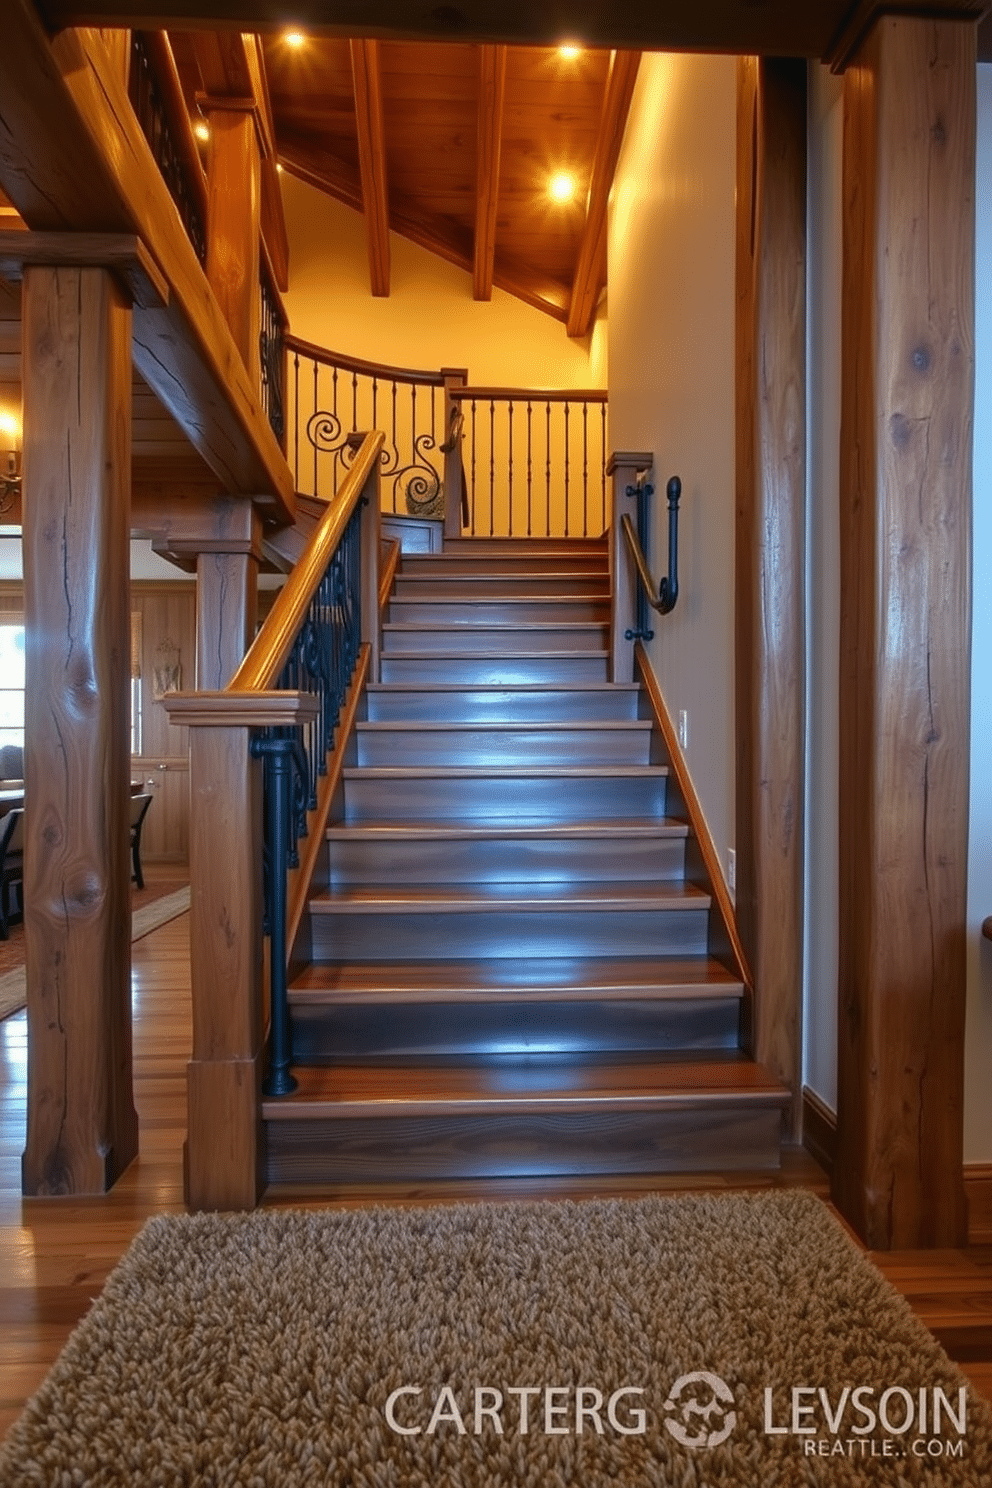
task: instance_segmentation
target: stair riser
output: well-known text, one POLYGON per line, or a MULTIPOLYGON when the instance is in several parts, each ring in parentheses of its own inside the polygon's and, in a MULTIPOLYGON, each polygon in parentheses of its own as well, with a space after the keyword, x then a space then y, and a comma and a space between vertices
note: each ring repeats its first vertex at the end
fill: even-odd
POLYGON ((555 572, 569 575, 596 575, 601 580, 609 569, 605 560, 600 554, 587 557, 564 555, 556 563, 550 555, 515 556, 511 555, 478 556, 457 554, 449 556, 422 556, 404 554, 402 561, 403 576, 480 575, 517 576, 532 576, 539 579, 547 572, 555 572))
POLYGON ((587 652, 606 648, 609 628, 603 625, 548 626, 521 627, 505 623, 491 627, 476 625, 401 628, 390 624, 384 625, 382 635, 383 655, 391 657, 409 654, 487 653, 513 656, 521 652, 544 651, 567 652, 587 652))
POLYGON ((508 602, 493 602, 478 598, 455 599, 393 599, 389 606, 389 623, 440 627, 488 625, 496 627, 518 624, 538 624, 552 626, 564 623, 609 624, 609 599, 599 600, 591 596, 586 598, 538 599, 519 599, 508 602))
POLYGON ((399 600, 450 600, 461 599, 491 602, 506 597, 515 598, 542 597, 550 595, 598 597, 609 590, 609 579, 602 573, 571 574, 566 572, 506 575, 429 574, 401 574, 397 576, 393 595, 399 600))
POLYGON ((498 1003, 353 1006, 297 1006, 292 1009, 292 1045, 296 1064, 328 1064, 367 1058, 423 1058, 499 1054, 582 1054, 734 1050, 739 1038, 740 1005, 737 999, 621 1003, 527 1003, 508 998, 498 1003))
POLYGON ((506 767, 555 764, 565 766, 649 763, 650 734, 647 729, 620 728, 492 730, 418 731, 407 727, 369 730, 360 725, 357 732, 358 766, 452 765, 506 767))
POLYGON ((679 880, 684 870, 685 838, 626 838, 624 837, 530 840, 494 838, 472 841, 441 839, 380 843, 361 837, 329 842, 329 884, 365 885, 516 882, 520 883, 640 880, 646 882, 679 880))
POLYGON ((508 555, 513 557, 541 555, 548 563, 557 558, 570 561, 576 557, 585 559, 598 557, 603 562, 607 561, 606 538, 557 537, 489 538, 476 536, 445 538, 444 553, 449 558, 454 556, 487 557, 508 555))
POLYGON ((476 822, 524 820, 549 823, 639 817, 664 817, 667 779, 663 774, 638 777, 566 777, 551 781, 543 777, 502 778, 435 776, 394 779, 357 774, 345 771, 345 820, 350 823, 382 820, 417 821, 433 820, 476 822))
POLYGON ((381 689, 374 686, 367 689, 368 719, 385 721, 390 720, 477 722, 566 722, 632 720, 637 717, 637 699, 635 690, 609 687, 584 690, 580 687, 542 690, 496 689, 433 691, 414 688, 381 689))
POLYGON ((312 954, 314 960, 446 959, 476 957, 516 957, 610 956, 622 945, 626 955, 702 956, 706 954, 708 917, 706 909, 644 910, 557 910, 548 905, 535 912, 512 910, 502 913, 470 911, 455 913, 363 912, 358 910, 312 913, 312 954))
POLYGON ((398 1117, 368 1120, 266 1121, 267 1179, 272 1184, 413 1181, 452 1178, 767 1170, 779 1168, 780 1111, 750 1108, 743 1103, 714 1109, 519 1116, 398 1117))
POLYGON ((381 681, 415 684, 454 683, 482 686, 546 683, 559 684, 608 681, 606 652, 586 655, 580 653, 530 657, 410 656, 383 656, 381 667, 381 681))

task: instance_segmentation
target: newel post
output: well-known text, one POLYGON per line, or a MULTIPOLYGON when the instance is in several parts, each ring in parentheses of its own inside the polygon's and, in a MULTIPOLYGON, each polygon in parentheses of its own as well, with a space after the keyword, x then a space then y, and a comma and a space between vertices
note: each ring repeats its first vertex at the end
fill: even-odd
POLYGON ((443 482, 444 488, 444 539, 459 538, 462 534, 462 501, 464 485, 460 423, 455 427, 456 417, 461 410, 462 402, 452 396, 451 388, 467 385, 468 369, 441 368, 445 392, 444 412, 445 441, 443 446, 444 458, 443 482), (453 426, 459 431, 453 434, 453 426))
POLYGON ((638 473, 650 470, 654 462, 654 454, 642 452, 612 452, 605 469, 613 484, 612 518, 610 542, 610 677, 613 682, 629 682, 633 680, 633 641, 626 634, 636 628, 637 573, 625 541, 621 524, 622 513, 631 507, 626 494, 628 486, 633 484, 638 473))

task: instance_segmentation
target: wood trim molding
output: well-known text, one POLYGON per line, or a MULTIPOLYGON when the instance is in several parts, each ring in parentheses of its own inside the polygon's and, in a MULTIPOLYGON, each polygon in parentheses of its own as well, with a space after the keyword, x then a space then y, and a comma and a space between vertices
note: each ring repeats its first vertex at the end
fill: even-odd
POLYGON ((699 854, 695 872, 687 851, 687 878, 696 883, 707 883, 723 935, 710 938, 717 948, 730 955, 735 973, 752 994, 754 985, 745 950, 737 928, 735 911, 723 875, 716 848, 659 684, 643 644, 639 640, 634 647, 635 665, 643 684, 650 712, 660 732, 665 762, 670 765, 671 781, 681 799, 699 854), (721 938, 726 943, 722 948, 719 944, 721 938))
POLYGON ((507 49, 505 45, 491 46, 480 47, 476 169, 476 211, 474 241, 473 290, 475 300, 488 301, 492 295, 496 232, 507 49))
POLYGON ((802 1144, 830 1177, 833 1172, 836 1153, 836 1114, 809 1086, 804 1086, 802 1092, 802 1144))
POLYGON ((101 267, 112 272, 135 305, 147 308, 168 306, 169 287, 155 260, 140 239, 133 235, 72 232, 36 232, 6 229, 0 232, 0 277, 12 282, 22 281, 25 266, 101 267))
POLYGON ((390 290, 390 263, 388 185, 383 104, 379 60, 379 42, 373 39, 353 39, 349 42, 353 80, 363 209, 365 217, 372 296, 388 297, 390 290))
POLYGON ((641 55, 640 51, 615 51, 612 57, 604 97, 589 188, 586 215, 568 309, 567 332, 572 338, 588 334, 600 293, 606 281, 607 208, 638 72, 641 55))

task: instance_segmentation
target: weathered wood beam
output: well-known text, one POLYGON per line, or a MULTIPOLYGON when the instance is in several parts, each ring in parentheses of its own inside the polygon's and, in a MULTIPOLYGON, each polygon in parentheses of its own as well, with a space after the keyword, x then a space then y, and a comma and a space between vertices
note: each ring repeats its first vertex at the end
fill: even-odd
POLYGON ((476 182, 476 209, 473 263, 473 291, 475 300, 488 301, 492 296, 504 98, 507 50, 506 46, 483 46, 479 52, 479 85, 477 125, 476 182))
POLYGON ((854 58, 859 47, 882 16, 897 15, 906 18, 921 18, 944 15, 949 19, 979 22, 988 10, 987 0, 944 0, 935 4, 930 0, 865 0, 857 0, 856 4, 846 12, 825 50, 824 58, 836 72, 843 71, 854 58))
POLYGON ((24 598, 26 641, 25 779, 26 783, 25 924, 27 954, 28 1116, 21 1180, 26 1194, 97 1194, 110 1187, 138 1153, 138 1126, 132 1091, 130 951, 128 659, 129 654, 128 509, 130 476, 131 310, 113 274, 103 268, 28 267, 22 297, 24 360, 24 598))
POLYGON ((363 207, 365 219, 372 296, 389 297, 390 287, 389 215, 387 170, 382 92, 379 65, 379 45, 377 41, 352 39, 350 49, 355 103, 357 136, 363 207))
POLYGON ((274 514, 290 518, 295 504, 291 474, 266 418, 259 395, 236 348, 131 109, 124 87, 98 32, 63 32, 50 43, 29 0, 11 0, 5 5, 0 74, 4 127, 0 141, 0 183, 31 229, 135 234, 152 249, 169 288, 168 305, 134 308, 132 357, 143 375, 226 489, 271 501, 274 514))
POLYGON ((567 321, 568 336, 579 337, 588 334, 607 272, 607 207, 639 67, 640 51, 617 51, 612 56, 605 91, 588 194, 585 222, 573 281, 567 321))
POLYGON ((219 99, 210 99, 205 106, 211 123, 208 161, 207 276, 246 368, 256 385, 260 382, 260 284, 261 161, 258 135, 253 114, 219 99))
POLYGON ((736 784, 737 924, 754 979, 753 1052, 756 1058, 793 1091, 791 1136, 798 1140, 801 1110, 804 881, 805 708, 806 66, 803 61, 739 58, 737 91, 736 288, 736 784))
MULTIPOLYGON (((474 266, 474 253, 470 234, 448 220, 426 217, 412 201, 393 191, 390 203, 390 226, 393 231, 471 274, 474 266)), ((339 159, 295 137, 287 137, 284 132, 280 140, 280 160, 288 172, 356 210, 362 210, 361 184, 357 172, 339 159)), ((502 252, 495 261, 493 284, 561 322, 566 321, 569 289, 559 281, 538 273, 502 252)))
POLYGON ((863 43, 845 77, 840 534, 841 539, 838 1123, 832 1195, 841 1211, 872 1249, 954 1246, 966 1241, 966 1209, 962 1177, 969 769, 971 572, 976 94, 976 27, 967 21, 882 19, 863 43))

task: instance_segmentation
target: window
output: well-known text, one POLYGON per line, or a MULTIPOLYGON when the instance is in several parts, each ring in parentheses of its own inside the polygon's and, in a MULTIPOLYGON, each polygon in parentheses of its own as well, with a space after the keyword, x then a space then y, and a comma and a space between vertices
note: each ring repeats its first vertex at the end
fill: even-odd
POLYGON ((25 654, 24 628, 22 623, 0 622, 0 747, 11 745, 24 747, 24 720, 25 654))

